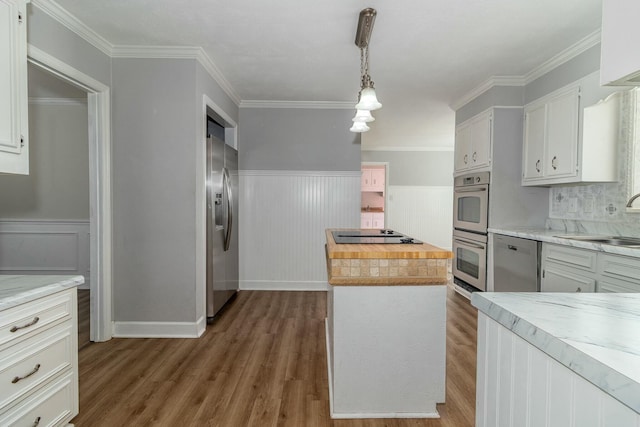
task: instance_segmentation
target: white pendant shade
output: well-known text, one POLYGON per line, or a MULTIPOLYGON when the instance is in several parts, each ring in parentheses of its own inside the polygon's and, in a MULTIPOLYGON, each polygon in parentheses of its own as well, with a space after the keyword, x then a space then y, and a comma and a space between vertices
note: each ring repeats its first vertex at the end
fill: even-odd
POLYGON ((376 110, 382 107, 382 103, 378 102, 376 94, 374 89, 370 87, 366 87, 368 88, 363 89, 360 95, 360 102, 354 107, 358 110, 370 110, 368 111, 376 110))
POLYGON ((374 121, 375 119, 369 110, 357 110, 355 117, 352 120, 355 122, 364 122, 366 123, 374 121))
POLYGON ((350 129, 351 132, 361 133, 364 132, 371 130, 370 129, 365 122, 359 122, 355 121, 354 120, 353 125, 350 129))

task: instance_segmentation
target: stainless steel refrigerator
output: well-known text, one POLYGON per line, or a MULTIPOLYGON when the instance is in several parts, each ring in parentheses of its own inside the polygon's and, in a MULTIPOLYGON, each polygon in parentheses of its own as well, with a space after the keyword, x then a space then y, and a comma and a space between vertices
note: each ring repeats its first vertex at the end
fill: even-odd
POLYGON ((206 251, 207 263, 207 318, 210 322, 225 304, 237 293, 239 280, 238 223, 237 219, 238 205, 238 152, 213 135, 207 138, 206 162, 207 180, 206 186, 207 196, 207 247, 206 251))

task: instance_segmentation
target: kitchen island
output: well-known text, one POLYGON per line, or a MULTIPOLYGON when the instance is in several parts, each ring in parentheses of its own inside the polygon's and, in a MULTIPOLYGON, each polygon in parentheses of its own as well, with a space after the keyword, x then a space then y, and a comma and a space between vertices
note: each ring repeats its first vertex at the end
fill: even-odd
POLYGON ((478 349, 476 415, 476 426, 514 426, 518 425, 553 426, 640 426, 640 294, 472 293, 472 304, 478 308, 478 349))
POLYGON ((83 276, 21 275, 0 275, 0 376, 4 382, 0 391, 0 425, 64 425, 78 414, 77 302, 76 287, 85 282, 83 276))
MULTIPOLYGON (((328 294, 326 331, 331 414, 332 418, 417 418, 438 417, 436 404, 445 401, 446 288, 448 267, 453 253, 428 244, 337 244, 331 232, 336 230, 327 230, 326 260, 330 287, 328 294)), ((366 230, 349 230, 358 232, 366 230)))

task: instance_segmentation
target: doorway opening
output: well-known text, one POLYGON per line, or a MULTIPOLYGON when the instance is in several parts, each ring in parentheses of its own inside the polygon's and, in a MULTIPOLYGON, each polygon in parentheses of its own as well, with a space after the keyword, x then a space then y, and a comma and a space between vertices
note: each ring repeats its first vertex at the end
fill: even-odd
POLYGON ((28 63, 44 72, 54 76, 73 87, 86 93, 87 110, 89 174, 89 273, 90 295, 89 301, 90 321, 90 341, 106 341, 112 338, 112 226, 111 191, 111 142, 110 91, 109 87, 32 45, 28 45, 28 63))

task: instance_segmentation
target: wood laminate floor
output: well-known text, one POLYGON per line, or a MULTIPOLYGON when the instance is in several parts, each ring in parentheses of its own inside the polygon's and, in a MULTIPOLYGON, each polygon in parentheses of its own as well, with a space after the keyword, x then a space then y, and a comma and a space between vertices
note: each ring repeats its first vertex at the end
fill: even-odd
POLYGON ((230 427, 255 426, 412 427, 470 427, 474 425, 476 347, 476 311, 466 300, 449 288, 447 307, 447 383, 446 404, 438 406, 441 419, 397 419, 331 420, 329 411, 324 322, 326 310, 326 292, 267 292, 241 291, 236 299, 200 339, 114 339, 105 343, 92 343, 79 352, 80 382, 80 413, 73 421, 76 427, 117 426, 211 426, 230 427))

